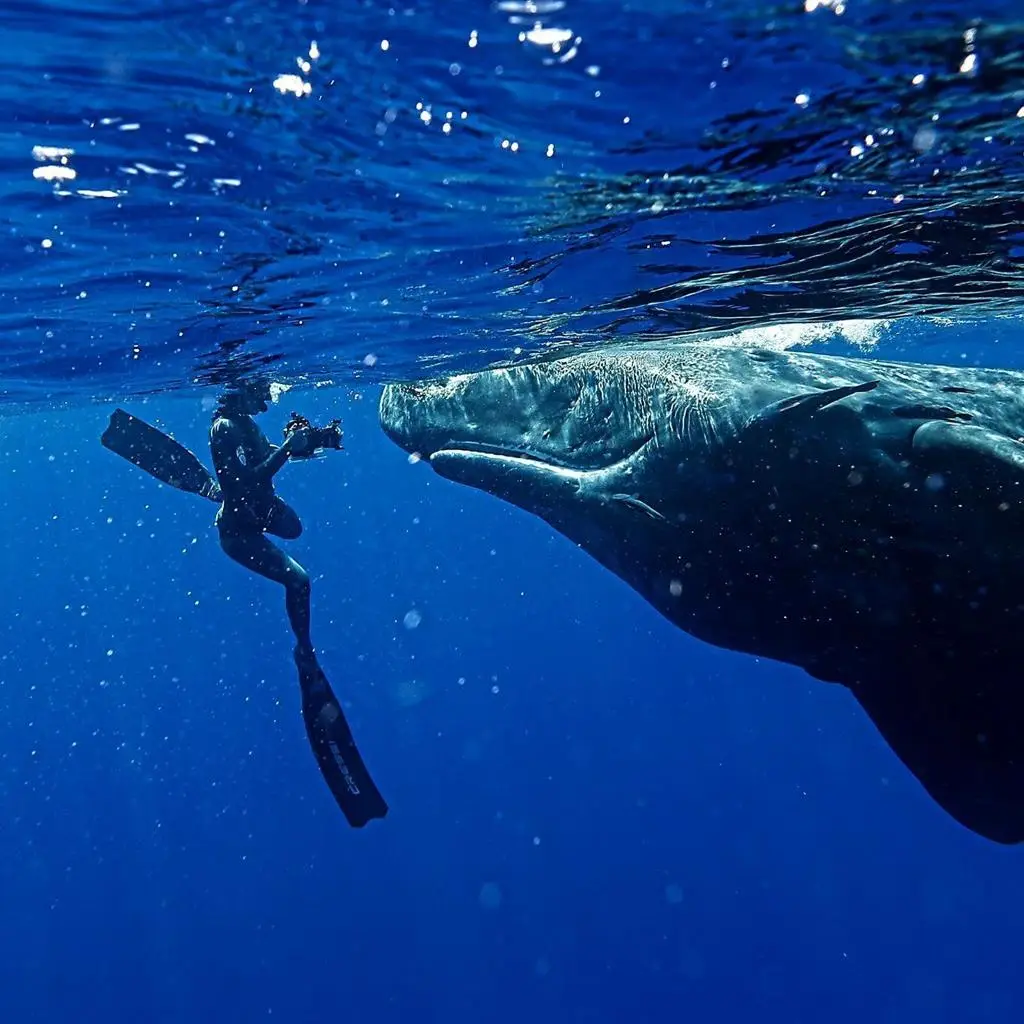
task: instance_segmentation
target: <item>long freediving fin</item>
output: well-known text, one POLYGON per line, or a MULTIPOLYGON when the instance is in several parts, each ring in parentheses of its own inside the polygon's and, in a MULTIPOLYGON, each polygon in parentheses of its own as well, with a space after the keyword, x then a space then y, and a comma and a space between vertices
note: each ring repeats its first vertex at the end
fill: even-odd
POLYGON ((217 503, 221 501, 221 491, 214 477, 191 451, 158 429, 121 409, 116 409, 100 440, 104 446, 164 483, 184 492, 194 494, 217 503))
POLYGON ((302 695, 302 714, 308 738, 323 778, 350 825, 360 829, 372 820, 385 818, 388 807, 369 774, 356 746, 349 726, 339 703, 320 667, 312 664, 299 669, 299 678, 302 695))

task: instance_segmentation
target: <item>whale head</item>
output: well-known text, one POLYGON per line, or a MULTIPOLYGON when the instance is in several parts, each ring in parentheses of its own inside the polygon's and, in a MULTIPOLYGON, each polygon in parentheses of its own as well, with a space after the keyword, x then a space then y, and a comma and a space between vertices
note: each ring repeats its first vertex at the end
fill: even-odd
POLYGON ((662 514, 644 498, 658 499, 661 495, 651 463, 657 460, 659 444, 665 440, 666 424, 656 415, 652 375, 628 361, 595 357, 519 366, 417 383, 386 386, 380 402, 380 420, 385 433, 403 449, 427 461, 439 475, 493 494, 543 518, 572 519, 571 509, 612 512, 618 507, 658 520, 662 514))
POLYGON ((380 422, 387 435, 403 449, 423 459, 439 476, 485 491, 540 517, 619 576, 659 608, 671 601, 672 565, 653 573, 671 533, 673 550, 699 497, 721 476, 711 456, 720 433, 731 431, 729 408, 717 400, 701 374, 678 373, 678 362, 601 353, 415 383, 387 385, 380 401, 380 422))

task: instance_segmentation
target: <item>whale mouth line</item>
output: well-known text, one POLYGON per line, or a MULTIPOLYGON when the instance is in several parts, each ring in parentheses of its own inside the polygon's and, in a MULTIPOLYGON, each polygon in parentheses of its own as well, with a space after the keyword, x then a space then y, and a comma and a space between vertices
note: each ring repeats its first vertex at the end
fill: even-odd
POLYGON ((578 488, 591 474, 586 471, 564 466, 539 458, 533 454, 513 449, 502 449, 491 446, 460 447, 442 447, 429 455, 429 463, 432 469, 442 476, 466 482, 500 478, 507 482, 516 481, 538 485, 578 488))
POLYGON ((444 446, 430 453, 428 457, 431 461, 437 457, 453 456, 457 457, 476 456, 487 459, 520 462, 550 469, 571 472, 581 472, 578 468, 549 457, 544 457, 532 451, 497 445, 467 441, 444 446))

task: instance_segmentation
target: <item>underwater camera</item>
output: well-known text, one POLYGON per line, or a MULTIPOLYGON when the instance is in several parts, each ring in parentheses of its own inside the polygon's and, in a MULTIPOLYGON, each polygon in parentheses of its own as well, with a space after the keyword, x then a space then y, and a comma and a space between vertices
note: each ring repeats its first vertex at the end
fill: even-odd
POLYGON ((293 451, 289 457, 294 458, 310 458, 315 457, 324 449, 341 450, 343 446, 340 420, 334 420, 326 426, 318 427, 313 427, 309 420, 297 413, 293 412, 283 431, 285 440, 295 431, 305 429, 309 431, 309 443, 304 449, 293 451))

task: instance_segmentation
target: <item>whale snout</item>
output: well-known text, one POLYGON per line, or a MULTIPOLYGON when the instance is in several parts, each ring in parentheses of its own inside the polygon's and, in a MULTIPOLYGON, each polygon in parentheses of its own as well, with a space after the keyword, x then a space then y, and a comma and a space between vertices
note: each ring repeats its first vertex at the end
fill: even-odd
POLYGON ((447 444, 455 424, 445 409, 442 394, 445 381, 415 383, 389 384, 383 389, 379 409, 379 421, 386 435, 400 447, 412 454, 417 454, 426 458, 447 444))

